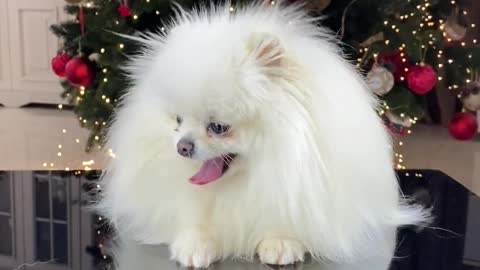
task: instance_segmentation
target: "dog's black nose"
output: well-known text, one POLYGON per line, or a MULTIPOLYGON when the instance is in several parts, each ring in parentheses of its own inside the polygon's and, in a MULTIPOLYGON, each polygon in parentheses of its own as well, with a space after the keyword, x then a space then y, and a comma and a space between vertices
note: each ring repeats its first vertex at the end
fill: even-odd
POLYGON ((193 142, 189 140, 185 139, 181 139, 177 144, 177 152, 181 155, 185 157, 192 157, 194 150, 195 146, 193 142))

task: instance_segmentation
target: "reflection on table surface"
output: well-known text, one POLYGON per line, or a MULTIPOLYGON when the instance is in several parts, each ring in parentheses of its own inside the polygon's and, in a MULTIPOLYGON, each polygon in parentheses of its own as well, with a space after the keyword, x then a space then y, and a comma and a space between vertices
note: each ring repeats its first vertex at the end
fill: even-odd
MULTIPOLYGON (((0 172, 0 270, 24 269, 53 270, 83 270, 108 269, 112 264, 106 246, 109 240, 109 232, 101 218, 83 208, 91 199, 84 191, 95 191, 98 173, 84 173, 15 171, 17 172, 0 172)), ((433 206, 436 219, 435 229, 431 228, 419 232, 414 228, 404 228, 399 231, 397 257, 392 264, 391 270, 480 270, 480 198, 472 194, 453 179, 438 171, 418 170, 398 171, 400 184, 403 192, 416 198, 426 204, 433 206)), ((145 254, 154 267, 145 265, 145 269, 173 270, 181 268, 169 260, 167 247, 146 247, 145 254)), ((319 264, 308 260, 307 263, 287 267, 281 269, 364 270, 371 270, 367 263, 356 263, 352 265, 319 264)), ((229 270, 272 269, 268 266, 238 261, 227 261, 213 265, 212 269, 229 270)))

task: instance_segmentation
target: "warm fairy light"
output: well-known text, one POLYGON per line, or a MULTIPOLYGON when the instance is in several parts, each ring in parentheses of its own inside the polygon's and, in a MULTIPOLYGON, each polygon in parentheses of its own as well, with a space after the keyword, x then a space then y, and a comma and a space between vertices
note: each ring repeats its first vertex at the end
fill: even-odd
POLYGON ((444 77, 438 76, 438 80, 441 81, 443 78, 444 77))
POLYGON ((115 24, 118 25, 119 25, 119 21, 115 21, 115 24))
POLYGON ((465 42, 461 42, 461 46, 465 46, 467 44, 465 42))
POLYGON ((42 165, 43 167, 47 167, 47 163, 43 163, 42 165))
POLYGON ((105 53, 105 49, 103 48, 101 48, 100 51, 101 53, 105 53))
POLYGON ((470 83, 472 81, 470 79, 466 79, 466 83, 470 83))
POLYGON ((473 22, 471 25, 472 28, 475 28, 476 26, 473 22))
POLYGON ((234 7, 232 5, 229 9, 230 12, 234 12, 234 7))
POLYGON ((105 68, 101 71, 104 73, 107 73, 108 69, 107 71, 107 68, 105 68))
POLYGON ((151 2, 149 1, 151 0, 146 0, 147 3, 151 2))
POLYGON ((103 80, 105 83, 108 82, 108 78, 105 77, 103 80))
POLYGON ((384 25, 388 25, 388 21, 384 21, 384 25))
POLYGON ((54 167, 54 163, 50 163, 50 167, 54 167))
POLYGON ((85 119, 84 118, 83 123, 87 123, 87 120, 85 119))
POLYGON ((443 64, 439 63, 438 66, 440 68, 444 67, 443 66, 443 64))
POLYGON ((110 103, 110 99, 108 97, 105 101, 106 103, 110 103))
POLYGON ((84 166, 90 166, 94 164, 96 162, 93 160, 89 160, 87 161, 83 161, 82 164, 84 166))
POLYGON ((75 141, 77 144, 81 142, 80 141, 77 137, 77 139, 75 139, 75 141))
POLYGON ((80 92, 80 95, 84 95, 85 93, 84 89, 83 91, 82 89, 80 92))
POLYGON ((134 14, 136 15, 133 15, 133 19, 136 20, 138 19, 138 15, 134 14))
POLYGON ((270 3, 271 5, 275 5, 276 2, 272 0, 270 3))
POLYGON ((63 109, 63 105, 61 104, 59 104, 58 107, 60 110, 63 109))
POLYGON ((107 97, 104 95, 102 95, 101 98, 104 99, 107 97))
POLYGON ((156 15, 160 15, 160 12, 157 10, 155 11, 156 15))
POLYGON ((406 114, 402 113, 401 112, 400 117, 404 118, 406 116, 404 115, 406 114))
POLYGON ((477 39, 473 39, 473 43, 476 44, 477 43, 477 39))
POLYGON ((99 137, 97 136, 94 137, 95 140, 99 140, 99 137))
POLYGON ((403 144, 402 140, 401 142, 400 140, 399 145, 402 146, 403 144))
POLYGON ((87 8, 91 8, 92 7, 92 3, 90 2, 89 1, 86 5, 87 8))
POLYGON ((390 41, 389 40, 385 40, 385 44, 388 45, 390 41))
POLYGON ((58 157, 61 157, 62 155, 61 151, 60 153, 59 151, 57 154, 58 157))
POLYGON ((393 25, 391 26, 393 30, 394 29, 396 28, 396 25, 393 25))
POLYGON ((119 48, 122 49, 124 48, 124 44, 120 43, 122 44, 119 44, 119 48))
POLYGON ((58 146, 59 149, 62 149, 62 145, 60 143, 58 146))
POLYGON ((65 171, 70 171, 70 169, 71 168, 67 167, 66 166, 65 171))
POLYGON ((62 133, 65 133, 63 134, 67 133, 67 130, 66 129, 62 129, 62 133))
POLYGON ((448 63, 450 64, 453 63, 453 59, 448 59, 448 63))

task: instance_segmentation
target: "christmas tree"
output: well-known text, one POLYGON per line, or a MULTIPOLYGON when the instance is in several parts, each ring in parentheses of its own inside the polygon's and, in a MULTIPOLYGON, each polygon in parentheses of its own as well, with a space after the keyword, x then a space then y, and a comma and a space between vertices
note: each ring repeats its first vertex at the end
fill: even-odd
MULTIPOLYGON (((326 15, 319 23, 337 33, 342 42, 345 54, 366 76, 366 80, 373 92, 379 96, 382 106, 378 112, 392 132, 402 135, 409 134, 411 125, 419 121, 439 123, 438 111, 442 109, 438 97, 458 97, 456 110, 476 111, 480 109, 479 84, 477 80, 477 69, 480 62, 480 53, 476 39, 466 40, 468 30, 476 26, 468 21, 468 4, 452 0, 390 0, 386 1, 368 0, 322 0, 298 0, 281 3, 286 5, 301 3, 313 16, 326 15)), ((141 31, 163 32, 168 31, 164 24, 173 15, 172 2, 167 0, 93 0, 89 1, 68 0, 67 13, 73 15, 76 19, 52 26, 52 31, 65 42, 57 57, 52 60, 52 67, 56 74, 65 78, 61 83, 64 89, 63 95, 72 105, 81 125, 92 131, 86 150, 97 144, 102 144, 108 122, 121 96, 127 91, 129 83, 122 68, 129 57, 138 53, 139 46, 130 40, 123 38, 115 33, 134 35, 141 31)), ((470 113, 460 113, 453 116, 450 130, 455 139, 471 139, 477 132, 475 117, 470 113)), ((212 2, 204 1, 185 0, 176 2, 188 10, 193 6, 212 2)), ((231 10, 233 14, 238 6, 251 1, 231 1, 231 10)), ((261 0, 264 5, 275 5, 280 3, 261 0)))

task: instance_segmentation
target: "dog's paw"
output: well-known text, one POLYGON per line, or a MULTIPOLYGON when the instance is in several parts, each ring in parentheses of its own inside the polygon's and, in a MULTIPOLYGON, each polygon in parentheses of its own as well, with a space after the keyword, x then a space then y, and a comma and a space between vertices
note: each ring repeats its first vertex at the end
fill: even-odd
POLYGON ((171 259, 176 261, 184 267, 205 268, 209 267, 209 265, 217 260, 218 256, 217 249, 215 241, 207 236, 201 235, 185 235, 175 240, 170 247, 171 259))
POLYGON ((293 239, 271 238, 273 239, 266 239, 261 241, 257 247, 257 252, 260 258, 261 262, 265 264, 278 265, 286 265, 293 264, 297 262, 304 262, 305 249, 301 243, 293 239))

